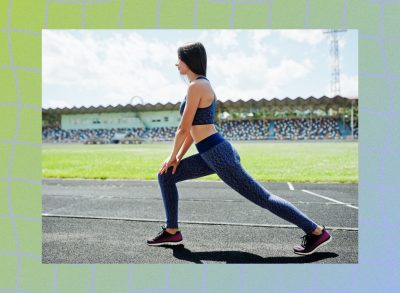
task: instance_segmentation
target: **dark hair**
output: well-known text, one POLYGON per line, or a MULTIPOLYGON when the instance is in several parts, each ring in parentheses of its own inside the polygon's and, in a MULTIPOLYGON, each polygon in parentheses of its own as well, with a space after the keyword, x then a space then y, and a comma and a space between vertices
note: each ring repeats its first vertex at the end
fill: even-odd
POLYGON ((201 42, 193 42, 178 48, 178 58, 182 60, 189 68, 193 72, 200 75, 206 76, 207 66, 207 57, 205 49, 201 42))

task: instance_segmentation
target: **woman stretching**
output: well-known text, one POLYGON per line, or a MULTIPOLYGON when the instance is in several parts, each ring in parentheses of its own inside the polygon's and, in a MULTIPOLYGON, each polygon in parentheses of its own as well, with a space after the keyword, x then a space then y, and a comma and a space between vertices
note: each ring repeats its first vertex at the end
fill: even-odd
POLYGON ((182 235, 178 228, 178 192, 176 183, 182 181, 201 177, 212 174, 216 174, 230 187, 249 200, 299 227, 306 233, 301 244, 293 248, 295 254, 308 255, 314 253, 317 249, 331 241, 332 237, 324 227, 317 224, 286 200, 272 194, 256 181, 245 171, 240 162, 240 156, 231 143, 218 133, 214 125, 214 118, 216 107, 216 96, 206 76, 207 58, 204 46, 197 42, 183 46, 178 49, 178 61, 176 65, 181 75, 186 75, 190 81, 185 99, 181 104, 180 108, 181 120, 175 136, 173 149, 171 154, 161 165, 158 175, 158 179, 162 194, 166 215, 166 225, 162 226, 162 230, 153 238, 147 240, 147 244, 152 246, 167 245, 176 245, 182 243, 182 235), (184 155, 194 141, 199 153, 182 159, 184 155))

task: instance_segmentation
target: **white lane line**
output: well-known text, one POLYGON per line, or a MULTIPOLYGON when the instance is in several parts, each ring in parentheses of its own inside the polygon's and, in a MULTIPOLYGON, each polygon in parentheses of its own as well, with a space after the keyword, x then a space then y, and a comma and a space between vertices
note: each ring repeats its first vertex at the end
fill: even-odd
POLYGON ((289 182, 287 182, 287 183, 289 187, 289 189, 293 191, 294 189, 293 185, 289 182))
MULTIPOLYGON (((42 217, 70 218, 89 219, 117 220, 129 221, 144 222, 152 222, 165 223, 165 220, 159 219, 134 218, 122 217, 91 216, 59 214, 42 213, 42 217)), ((192 221, 185 220, 181 221, 178 221, 178 223, 183 224, 188 224, 211 225, 217 225, 236 226, 257 227, 280 228, 294 228, 298 229, 298 227, 294 225, 276 224, 268 224, 246 223, 219 222, 199 221, 192 221)), ((352 227, 330 227, 326 226, 327 229, 332 230, 357 231, 358 231, 358 228, 352 227)))
POLYGON ((322 195, 320 195, 316 193, 306 190, 302 190, 303 192, 319 197, 336 203, 341 204, 342 204, 351 208, 357 209, 358 210, 359 208, 355 206, 339 201, 322 195))

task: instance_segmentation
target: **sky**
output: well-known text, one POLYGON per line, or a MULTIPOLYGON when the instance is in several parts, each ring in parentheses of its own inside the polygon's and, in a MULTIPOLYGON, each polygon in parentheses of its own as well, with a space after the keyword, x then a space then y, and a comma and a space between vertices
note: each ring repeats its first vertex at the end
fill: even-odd
MULTIPOLYGON (((331 70, 330 63, 330 35, 321 30, 267 30, 263 29, 249 30, 174 30, 43 30, 42 38, 43 108, 121 105, 141 103, 180 103, 186 95, 188 79, 180 75, 176 65, 178 47, 190 42, 201 41, 207 53, 207 76, 218 99, 222 101, 273 99, 331 96, 330 89, 331 70)), ((339 34, 341 96, 358 97, 358 30, 348 30, 339 34)))

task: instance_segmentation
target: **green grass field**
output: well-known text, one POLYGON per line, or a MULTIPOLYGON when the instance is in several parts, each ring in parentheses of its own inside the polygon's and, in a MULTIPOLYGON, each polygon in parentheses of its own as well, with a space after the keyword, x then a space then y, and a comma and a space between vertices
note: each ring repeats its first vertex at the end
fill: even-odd
MULTIPOLYGON (((347 142, 291 143, 249 143, 242 142, 233 144, 240 154, 242 165, 257 181, 284 182, 358 182, 358 142, 347 142)), ((155 144, 132 145, 44 145, 42 149, 43 178, 104 178, 156 179, 158 170, 160 165, 170 153, 172 149, 172 143, 153 143, 155 144)), ((193 144, 186 156, 198 153, 193 144)), ((220 179, 215 174, 201 178, 212 180, 220 179)))

